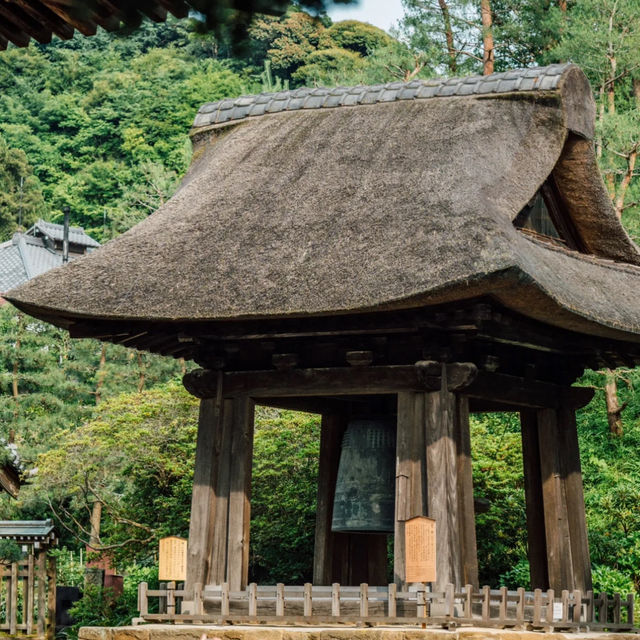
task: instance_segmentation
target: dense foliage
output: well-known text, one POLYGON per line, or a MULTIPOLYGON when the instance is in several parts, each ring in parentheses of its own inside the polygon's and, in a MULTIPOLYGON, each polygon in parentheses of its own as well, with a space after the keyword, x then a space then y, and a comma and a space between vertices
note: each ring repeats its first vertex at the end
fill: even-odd
MULTIPOLYGON (((496 70, 571 60, 583 66, 592 84, 597 104, 597 156, 616 211, 633 237, 640 235, 640 185, 635 168, 640 141, 640 31, 628 27, 640 23, 640 6, 636 0, 404 0, 405 16, 392 36, 359 21, 332 23, 325 15, 317 19, 293 6, 282 17, 258 16, 250 26, 241 54, 220 31, 204 33, 191 21, 146 22, 128 36, 106 34, 3 52, 0 57, 0 241, 40 216, 57 221, 64 205, 70 205, 73 223, 85 226, 98 240, 107 240, 131 227, 170 197, 190 162, 189 128, 199 104, 244 93, 306 85, 369 84, 402 79, 483 72, 489 60, 496 70), (481 13, 482 6, 491 6, 490 21, 481 13)), ((99 542, 130 575, 119 602, 90 591, 76 610, 82 622, 119 623, 131 616, 135 581, 143 575, 151 579, 159 536, 187 534, 196 418, 196 402, 183 391, 176 377, 190 365, 91 341, 72 341, 65 332, 23 316, 7 305, 0 309, 0 437, 17 445, 26 469, 38 472, 17 502, 1 499, 2 517, 55 517, 64 543, 76 550, 90 537, 89 518, 96 499, 103 505, 99 542)), ((640 406, 637 396, 640 374, 634 370, 613 373, 588 372, 583 383, 597 388, 595 400, 578 415, 588 521, 596 588, 610 590, 640 589, 640 406), (612 375, 618 383, 624 429, 618 435, 609 429, 603 388, 612 375)), ((257 413, 253 477, 251 563, 252 578, 262 582, 298 582, 310 579, 319 438, 318 417, 259 408, 257 413)), ((476 415, 472 427, 475 494, 488 508, 476 518, 481 580, 493 585, 528 586, 521 449, 517 415, 476 415)), ((80 582, 81 570, 60 555, 61 575, 80 582)))

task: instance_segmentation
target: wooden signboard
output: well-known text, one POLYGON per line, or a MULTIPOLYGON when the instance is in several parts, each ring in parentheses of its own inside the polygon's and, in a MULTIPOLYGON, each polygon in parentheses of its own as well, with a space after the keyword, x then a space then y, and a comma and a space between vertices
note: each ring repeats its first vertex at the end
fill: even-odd
POLYGON ((187 551, 187 540, 176 536, 171 536, 159 540, 159 580, 164 581, 182 581, 186 580, 187 551))
POLYGON ((436 521, 431 518, 420 516, 409 519, 405 523, 406 574, 406 581, 410 583, 417 582, 422 583, 436 581, 436 521))

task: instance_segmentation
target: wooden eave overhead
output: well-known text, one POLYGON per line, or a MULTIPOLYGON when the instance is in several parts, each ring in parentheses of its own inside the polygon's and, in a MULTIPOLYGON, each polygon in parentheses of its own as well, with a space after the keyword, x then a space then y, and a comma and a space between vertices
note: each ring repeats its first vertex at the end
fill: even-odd
POLYGON ((6 49, 9 42, 19 47, 26 47, 32 39, 40 43, 49 43, 53 35, 66 40, 72 38, 76 30, 86 36, 94 35, 100 26, 108 31, 118 30, 126 23, 131 24, 137 16, 149 18, 156 22, 165 21, 169 12, 177 17, 186 17, 192 4, 181 0, 93 0, 86 2, 67 0, 0 0, 0 49, 6 49))

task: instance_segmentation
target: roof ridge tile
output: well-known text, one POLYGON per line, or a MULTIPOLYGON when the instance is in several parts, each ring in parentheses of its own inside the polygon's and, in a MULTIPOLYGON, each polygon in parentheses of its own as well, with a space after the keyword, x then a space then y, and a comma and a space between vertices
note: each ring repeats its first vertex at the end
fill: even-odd
POLYGON ((332 87, 302 88, 242 96, 234 99, 225 98, 219 101, 205 104, 199 109, 193 124, 194 129, 271 113, 309 109, 363 105, 404 100, 503 93, 518 91, 544 91, 556 89, 563 73, 570 67, 570 62, 539 67, 509 70, 485 76, 473 76, 448 78, 414 79, 408 82, 394 81, 384 84, 332 87))

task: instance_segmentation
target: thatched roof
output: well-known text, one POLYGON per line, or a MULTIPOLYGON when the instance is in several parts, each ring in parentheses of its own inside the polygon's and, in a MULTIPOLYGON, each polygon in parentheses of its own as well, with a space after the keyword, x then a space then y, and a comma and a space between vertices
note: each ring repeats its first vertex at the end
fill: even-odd
POLYGON ((178 192, 162 208, 128 232, 88 256, 13 290, 6 298, 28 312, 67 327, 79 319, 120 321, 125 334, 128 322, 188 322, 339 314, 417 307, 488 294, 528 316, 555 325, 597 335, 637 340, 640 335, 640 254, 617 220, 597 168, 591 141, 595 109, 588 82, 577 66, 558 65, 478 78, 343 89, 284 92, 205 105, 196 118, 192 135, 195 145, 193 163, 178 192), (513 221, 551 173, 586 252, 581 254, 530 238, 513 227, 513 221))

